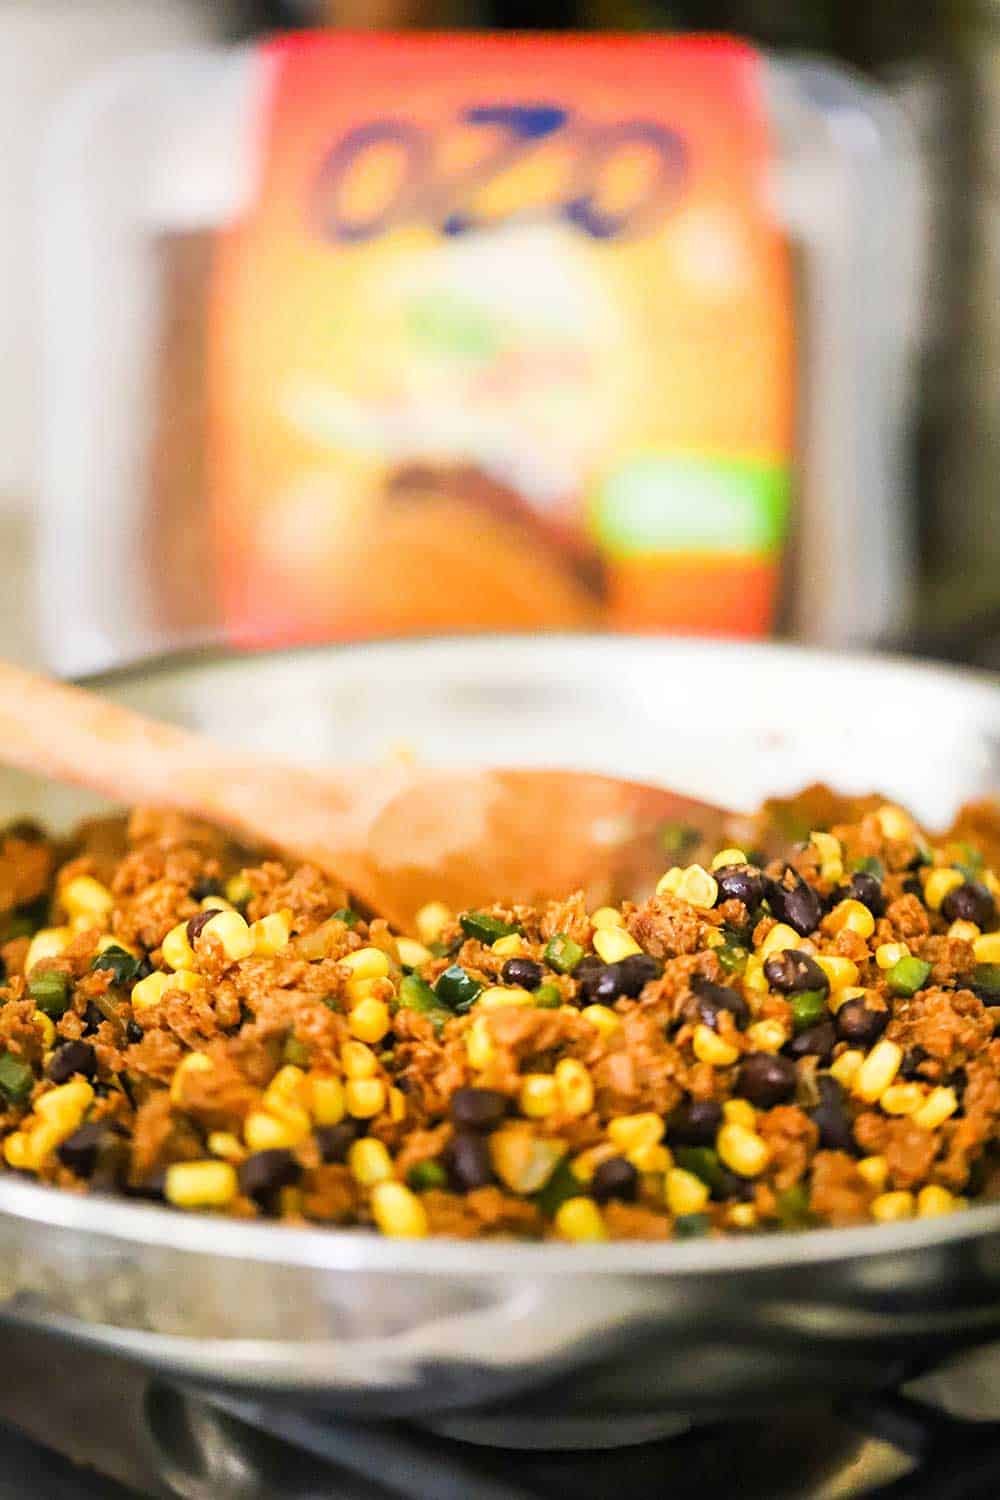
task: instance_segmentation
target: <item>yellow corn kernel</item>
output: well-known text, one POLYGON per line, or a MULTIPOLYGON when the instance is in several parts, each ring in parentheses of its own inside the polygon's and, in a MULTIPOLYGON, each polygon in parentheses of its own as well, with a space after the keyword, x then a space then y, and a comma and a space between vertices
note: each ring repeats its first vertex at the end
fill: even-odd
POLYGON ((377 1061, 369 1046, 359 1041, 355 1040, 346 1042, 341 1046, 341 1062, 346 1076, 350 1079, 369 1079, 377 1073, 377 1061))
POLYGON ((213 1067, 212 1061, 204 1052, 192 1052, 184 1057, 175 1069, 169 1091, 171 1102, 178 1105, 182 1103, 185 1079, 188 1074, 195 1072, 206 1072, 211 1071, 213 1067))
POLYGON ((684 1169, 674 1167, 668 1171, 665 1178, 665 1197, 668 1208, 675 1217, 701 1213, 709 1201, 710 1191, 707 1185, 694 1174, 684 1169))
POLYGON ((1000 932, 994 932, 982 935, 974 940, 973 947, 977 963, 1000 963, 1000 932))
POLYGON ((416 913, 415 924, 418 936, 425 945, 438 942, 443 931, 455 921, 455 916, 451 909, 439 901, 432 901, 424 906, 416 913))
POLYGON ((225 1207, 236 1197, 238 1189, 237 1175, 232 1165, 224 1161, 205 1160, 173 1163, 167 1167, 164 1191, 168 1201, 180 1208, 198 1208, 225 1207))
POLYGON ((198 960, 188 940, 186 922, 182 922, 173 927, 163 940, 161 951, 164 962, 173 970, 189 970, 197 967, 198 960))
POLYGON ((845 988, 857 986, 859 977, 859 967, 851 960, 839 956, 816 955, 815 961, 827 976, 832 993, 845 988))
POLYGON ((726 1122, 722 1125, 717 1134, 716 1147, 719 1158, 731 1170, 744 1177, 755 1177, 765 1170, 770 1161, 771 1154, 768 1145, 761 1136, 739 1124, 726 1122))
POLYGON ((542 1139, 536 1136, 533 1128, 525 1122, 515 1122, 492 1133, 487 1139, 491 1163, 498 1177, 510 1190, 519 1194, 528 1195, 538 1191, 548 1181, 559 1162, 566 1153, 565 1143, 554 1138, 542 1139))
POLYGON ((73 937, 71 929, 67 926, 40 929, 31 940, 25 960, 25 974, 29 973, 38 962, 55 957, 62 953, 73 937))
POLYGON ((523 946, 520 934, 512 933, 497 939, 491 946, 491 951, 502 957, 518 956, 522 952, 523 946))
POLYGON ((845 986, 835 991, 832 991, 828 998, 828 1007, 835 1016, 845 1003, 853 1000, 864 1000, 868 992, 862 986, 845 986))
POLYGON ((642 952, 640 945, 622 928, 602 928, 594 932, 593 943, 595 950, 605 963, 615 963, 625 958, 642 952))
POLYGON ((869 1103, 877 1102, 894 1079, 902 1061, 903 1051, 896 1043, 883 1039, 878 1042, 867 1055, 859 1069, 852 1089, 856 1096, 869 1103))
POLYGON ((232 909, 249 900, 252 894, 252 889, 245 876, 245 872, 241 871, 233 875, 227 880, 225 888, 225 896, 232 909))
POLYGON ((521 1113, 530 1118, 542 1118, 554 1112, 558 1106, 559 1100, 555 1078, 549 1074, 525 1074, 521 1082, 518 1102, 521 1113))
POLYGON ((844 930, 853 931, 865 939, 869 938, 875 930, 875 919, 872 913, 862 902, 852 899, 846 899, 839 902, 830 913, 825 924, 829 931, 838 933, 844 930))
POLYGON ((575 1059, 564 1058, 555 1066, 554 1077, 560 1106, 567 1113, 575 1117, 586 1115, 594 1107, 594 1090, 592 1081, 589 1073, 584 1065, 575 1059))
POLYGON ((337 1125, 343 1118, 346 1110, 344 1087, 339 1078, 327 1075, 310 1076, 309 1087, 310 1110, 313 1119, 317 1125, 326 1126, 337 1125))
POLYGON ((789 925, 782 923, 777 923, 769 932, 757 949, 757 955, 762 961, 773 954, 800 948, 803 940, 799 934, 789 925))
POLYGON ((739 1124, 750 1130, 755 1130, 757 1117, 755 1108, 747 1100, 734 1098, 726 1101, 723 1105, 723 1117, 726 1122, 739 1124))
POLYGON ((420 1238, 428 1236, 429 1228, 426 1211, 418 1196, 402 1183, 387 1180, 378 1183, 372 1188, 371 1201, 372 1214, 378 1228, 385 1236, 397 1238, 420 1238))
POLYGON ((293 1064, 286 1064, 275 1073, 265 1091, 263 1100, 265 1108, 272 1109, 286 1102, 301 1104, 306 1096, 307 1079, 303 1069, 293 1064))
POLYGON ((726 1221, 729 1226, 736 1229, 749 1230, 757 1227, 758 1217, 756 1207, 752 1202, 731 1204, 726 1213, 726 1221))
POLYGON ((210 894, 202 899, 199 903, 199 907, 201 911, 227 911, 236 910, 235 906, 228 900, 224 897, 216 894, 210 894))
POLYGON ((727 848, 718 852, 711 861, 711 867, 712 871, 734 865, 743 865, 747 863, 747 856, 743 850, 736 848, 727 848))
POLYGON ((751 1024, 747 1029, 745 1034, 752 1050, 775 1053, 780 1051, 789 1039, 788 1029, 778 1019, 768 1018, 751 1024))
POLYGON ((594 1242, 607 1240, 607 1231, 599 1209, 591 1199, 584 1197, 574 1197, 563 1202, 554 1216, 554 1226, 558 1234, 565 1239, 576 1242, 594 1242))
POLYGON ((60 901, 70 919, 86 918, 94 925, 102 925, 110 914, 114 904, 113 896, 106 886, 91 876, 81 875, 70 880, 60 891, 60 901))
POLYGON ((924 886, 924 899, 926 906, 932 910, 939 911, 946 896, 964 883, 964 876, 955 868, 939 867, 929 871, 924 886))
POLYGON ((387 981, 381 978, 370 978, 366 979, 352 979, 347 981, 344 988, 344 996, 349 1009, 371 997, 381 998, 387 981))
POLYGON ((135 945, 128 943, 116 936, 109 933, 98 938, 96 946, 96 953, 101 954, 112 948, 117 948, 128 953, 135 958, 141 958, 141 952, 135 945))
POLYGON ((928 1217, 944 1215, 953 1212, 956 1207, 956 1200, 953 1194, 944 1187, 936 1185, 927 1185, 918 1192, 916 1203, 918 1217, 928 1217))
POLYGON ((910 951, 906 943, 900 942, 892 942, 879 945, 874 952, 877 965, 883 971, 890 969, 902 958, 909 956, 910 951))
POLYGON ((68 1082, 40 1096, 34 1103, 34 1111, 46 1124, 58 1131, 57 1142, 72 1133, 80 1124, 94 1098, 94 1090, 89 1081, 78 1075, 68 1082))
POLYGON ((700 864, 693 864, 685 870, 674 894, 699 910, 712 910, 718 898, 718 883, 700 864))
POLYGON ((834 1060, 830 1067, 830 1072, 844 1088, 851 1088, 865 1059, 862 1051, 850 1049, 844 1052, 834 1060))
POLYGON ((428 948, 423 944, 412 938, 401 937, 396 941, 401 965, 410 969, 416 969, 428 962, 433 956, 428 948))
POLYGON ((50 1017, 43 1012, 37 1010, 32 1013, 33 1024, 41 1030, 44 1049, 48 1050, 54 1046, 56 1038, 55 1027, 50 1017))
POLYGON ((394 1123, 400 1123, 405 1120, 407 1112, 406 1096, 398 1087, 390 1087, 388 1096, 390 1120, 394 1123))
POLYGON ((352 979, 373 979, 387 977, 390 971, 390 962, 387 954, 379 948, 369 946, 357 950, 341 958, 340 964, 350 970, 352 979))
POLYGON ((199 935, 199 941, 209 935, 221 945, 226 961, 231 964, 241 961, 251 956, 254 950, 254 941, 247 922, 239 912, 222 910, 211 917, 199 935))
POLYGON ((272 957, 281 953, 290 943, 292 914, 288 908, 268 915, 250 924, 249 931, 254 955, 260 957, 272 957))
POLYGON ((616 1148, 610 1142, 605 1142, 579 1153, 570 1163, 574 1174, 579 1182, 586 1184, 591 1182, 597 1167, 617 1154, 616 1148))
POLYGON ((354 1142, 348 1151, 347 1165, 352 1176, 361 1186, 372 1187, 381 1182, 390 1180, 393 1175, 392 1162, 387 1149, 383 1143, 375 1138, 366 1137, 354 1142))
POLYGON ((750 955, 747 959, 743 977, 744 989, 753 995, 765 996, 769 991, 769 985, 763 967, 763 960, 756 955, 750 955))
POLYGON ((660 878, 656 886, 656 894, 675 894, 684 874, 684 868, 675 866, 665 872, 660 878))
POLYGON ((878 1102, 884 1112, 894 1116, 916 1115, 923 1103, 925 1098, 924 1089, 917 1083, 891 1084, 882 1094, 878 1102))
POLYGON ((22 1131, 15 1131, 6 1137, 4 1141, 4 1157, 8 1166, 19 1170, 32 1169, 30 1145, 27 1134, 22 1131))
POLYGON ((368 998, 361 1001, 351 1012, 348 1019, 348 1027, 352 1036, 365 1043, 374 1044, 382 1040, 390 1029, 391 1020, 388 1006, 381 1000, 374 998, 368 998))
POLYGON ((534 997, 530 992, 519 986, 489 986, 481 992, 476 1002, 477 1007, 488 1009, 506 1007, 530 1008, 534 1006, 534 997))
POLYGON ((1000 900, 1000 879, 992 869, 988 869, 981 872, 980 876, 980 880, 997 900, 1000 900))
POLYGON ((369 1119, 379 1114, 386 1104, 386 1090, 382 1080, 375 1078, 349 1080, 345 1088, 345 1101, 348 1113, 354 1118, 369 1119))
POLYGON ((591 924, 594 929, 611 929, 623 927, 624 923, 623 916, 619 909, 609 906, 604 906, 597 909, 591 916, 591 924))
POLYGON ((256 1110, 249 1113, 244 1123, 244 1139, 249 1149, 254 1152, 280 1148, 289 1149, 299 1144, 309 1134, 309 1122, 307 1116, 304 1130, 300 1120, 281 1118, 263 1110, 256 1110))
POLYGON ((913 1218, 915 1210, 915 1200, 912 1192, 899 1190, 882 1193, 873 1200, 870 1206, 871 1216, 879 1222, 893 1222, 913 1218))
POLYGON ((704 938, 705 947, 710 949, 718 947, 722 947, 726 945, 726 936, 722 931, 716 928, 709 928, 706 932, 704 938))
POLYGON ((608 1138, 618 1150, 625 1154, 642 1146, 658 1144, 662 1139, 665 1128, 665 1121, 657 1114, 650 1111, 627 1116, 620 1116, 611 1120, 607 1127, 608 1138))
POLYGON ((869 1187, 879 1192, 883 1189, 888 1177, 888 1165, 885 1157, 880 1155, 872 1155, 857 1161, 857 1171, 869 1187))
POLYGON ((213 1156, 236 1163, 240 1162, 245 1159, 246 1153, 242 1144, 236 1135, 227 1131, 212 1131, 207 1138, 207 1145, 210 1152, 213 1156))
POLYGON ((842 847, 839 841, 832 834, 821 832, 811 832, 810 842, 820 856, 820 877, 826 881, 837 882, 843 877, 842 847))
POLYGON ((980 935, 980 929, 975 923, 959 919, 950 924, 947 935, 951 940, 962 941, 973 944, 980 935))
POLYGON ((672 1153, 662 1144, 646 1144, 636 1147, 627 1153, 627 1159, 638 1172, 645 1174, 664 1174, 673 1163, 672 1153))
POLYGON ((916 827, 913 821, 905 811, 896 805, 885 804, 877 811, 876 815, 883 837, 890 840, 899 841, 912 838, 916 832, 916 827))
POLYGON ((171 974, 157 971, 135 984, 131 994, 131 1003, 134 1011, 141 1012, 161 1002, 168 992, 178 991, 188 994, 197 993, 204 988, 204 979, 192 971, 178 971, 171 974))
POLYGON ((935 1129, 951 1116, 958 1109, 958 1099, 954 1088, 943 1086, 932 1089, 921 1106, 912 1116, 913 1122, 921 1128, 928 1130, 935 1129))
POLYGON ((470 1066, 478 1070, 486 1068, 493 1059, 496 1052, 484 1017, 475 1018, 466 1035, 466 1049, 470 1066))
POLYGON ((740 1054, 738 1048, 717 1035, 710 1027, 701 1022, 695 1029, 693 1040, 693 1050, 698 1060, 719 1068, 729 1066, 737 1061, 740 1054))
POLYGON ((619 1029, 621 1024, 619 1017, 608 1007, 598 1004, 592 1004, 583 1008, 580 1014, 606 1038, 619 1029))

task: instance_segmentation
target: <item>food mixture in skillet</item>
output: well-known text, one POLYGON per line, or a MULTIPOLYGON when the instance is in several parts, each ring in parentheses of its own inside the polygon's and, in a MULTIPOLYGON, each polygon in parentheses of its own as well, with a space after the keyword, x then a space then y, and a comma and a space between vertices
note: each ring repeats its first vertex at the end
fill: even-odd
POLYGON ((364 921, 320 871, 242 855, 211 828, 141 810, 124 824, 95 823, 61 846, 27 825, 8 828, 0 847, 0 1087, 6 1168, 78 1192, 111 1192, 240 1217, 377 1228, 390 1236, 653 1239, 938 1215, 1000 1192, 1000 891, 996 810, 969 808, 949 835, 932 843, 902 809, 873 799, 839 800, 819 788, 763 811, 741 848, 721 850, 708 866, 684 862, 685 830, 667 830, 673 861, 648 901, 589 912, 579 894, 542 906, 457 912, 432 904, 419 913, 419 939, 395 937, 381 920, 364 921), (789 858, 767 861, 752 846, 773 847, 775 829, 791 838, 789 858))

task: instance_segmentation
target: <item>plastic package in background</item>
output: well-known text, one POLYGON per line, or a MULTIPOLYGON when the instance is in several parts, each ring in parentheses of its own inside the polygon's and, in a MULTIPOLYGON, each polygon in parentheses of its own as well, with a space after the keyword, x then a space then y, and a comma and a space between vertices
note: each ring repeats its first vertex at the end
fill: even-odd
MULTIPOLYGON (((45 435, 41 596, 60 605, 44 611, 48 661, 59 671, 79 672, 219 637, 220 630, 199 596, 167 622, 162 608, 163 590, 184 594, 185 578, 211 545, 200 480, 192 459, 191 504, 182 547, 168 550, 149 508, 147 463, 156 426, 172 416, 156 410, 158 341, 165 290, 163 242, 210 233, 235 222, 254 200, 262 161, 257 108, 264 64, 259 52, 246 50, 159 55, 113 69, 76 94, 57 123, 46 157, 42 255, 45 286, 45 435)), ((900 624, 911 568, 902 462, 914 313, 917 176, 914 150, 900 114, 878 90, 824 63, 767 60, 763 69, 776 149, 772 173, 773 203, 791 241, 798 270, 798 452, 784 608, 787 627, 803 639, 832 644, 863 643, 900 624)))

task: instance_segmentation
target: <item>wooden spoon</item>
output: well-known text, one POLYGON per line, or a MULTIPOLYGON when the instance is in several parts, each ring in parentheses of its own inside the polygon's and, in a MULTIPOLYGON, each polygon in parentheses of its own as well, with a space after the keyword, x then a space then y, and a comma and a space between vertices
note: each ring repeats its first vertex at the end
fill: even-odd
POLYGON ((684 851, 686 863, 710 845, 718 847, 731 814, 670 791, 584 772, 509 769, 455 770, 396 765, 316 771, 219 746, 196 733, 141 716, 97 695, 0 663, 0 759, 30 773, 84 786, 119 803, 170 807, 225 827, 250 844, 265 844, 316 864, 340 879, 360 903, 408 932, 421 905, 438 898, 457 911, 495 901, 532 902, 582 889, 590 903, 646 894, 671 859, 663 839, 665 825, 698 831, 684 851))

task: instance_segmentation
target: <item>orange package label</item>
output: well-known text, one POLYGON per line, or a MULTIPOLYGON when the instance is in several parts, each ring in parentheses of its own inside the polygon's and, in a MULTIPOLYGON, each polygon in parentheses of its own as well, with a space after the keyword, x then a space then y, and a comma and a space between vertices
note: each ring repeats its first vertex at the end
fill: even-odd
POLYGON ((372 37, 307 35, 267 46, 259 191, 247 216, 221 237, 215 261, 210 326, 210 447, 213 513, 224 617, 231 638, 244 644, 434 630, 593 627, 764 633, 772 620, 788 504, 793 384, 788 250, 767 206, 771 149, 757 56, 733 41, 665 38, 372 37))

